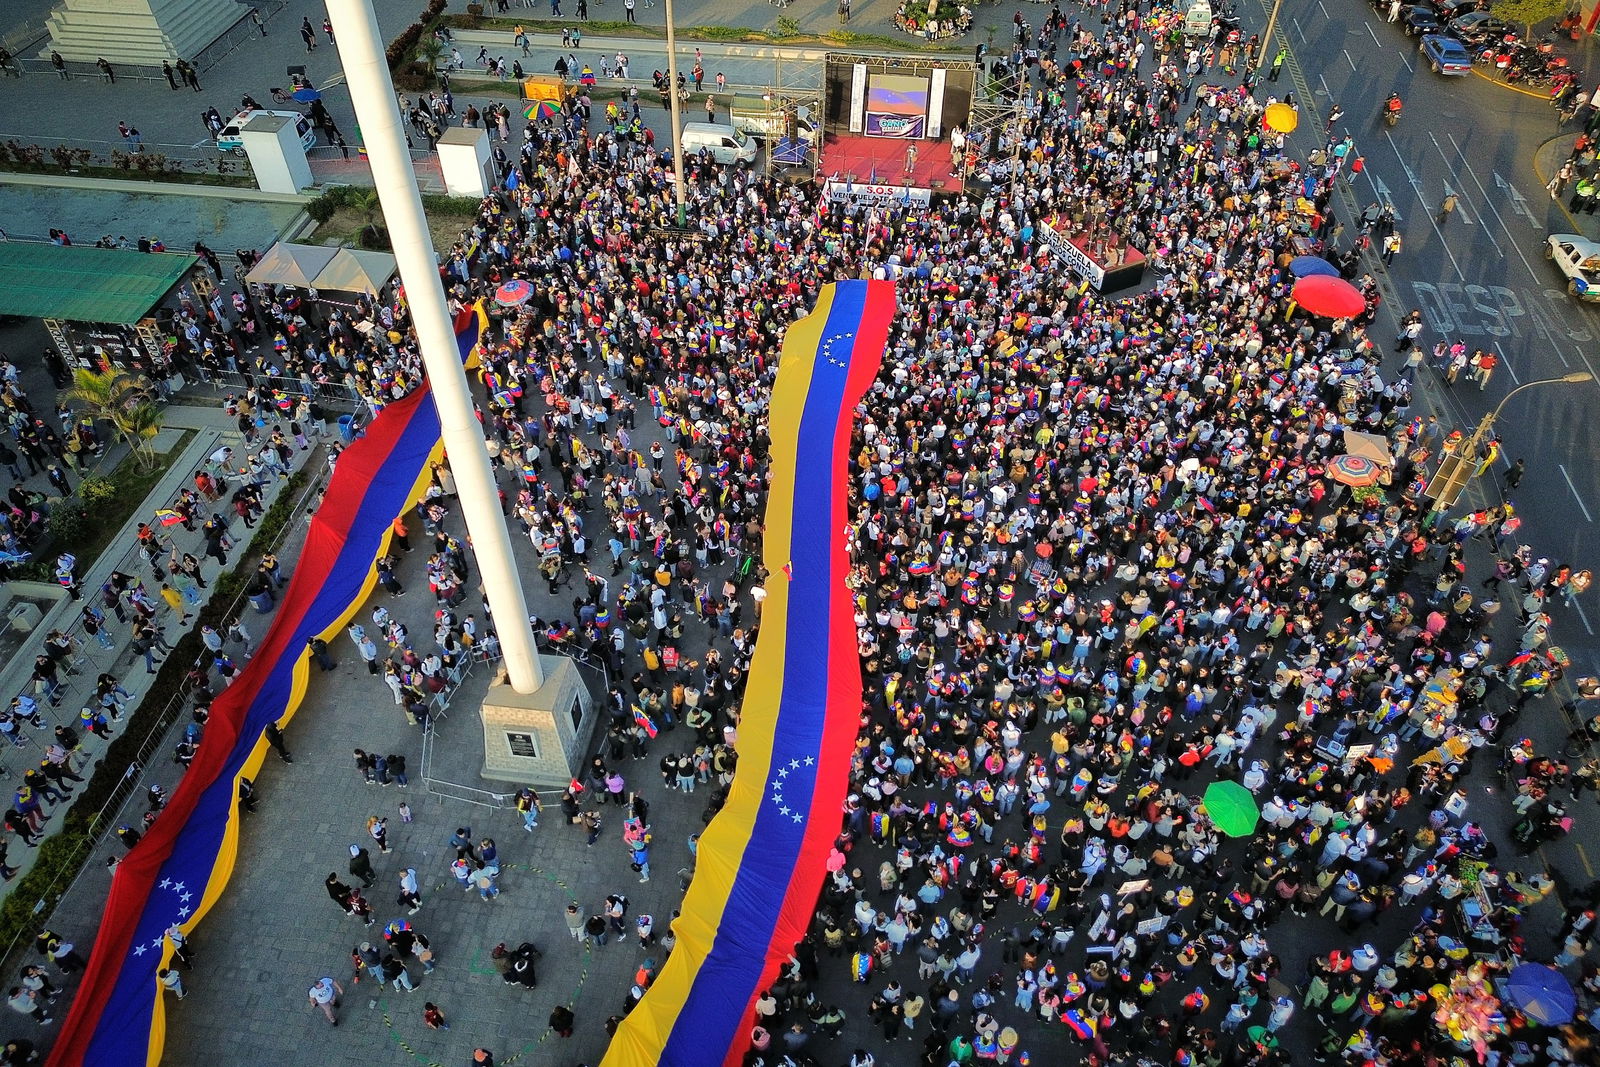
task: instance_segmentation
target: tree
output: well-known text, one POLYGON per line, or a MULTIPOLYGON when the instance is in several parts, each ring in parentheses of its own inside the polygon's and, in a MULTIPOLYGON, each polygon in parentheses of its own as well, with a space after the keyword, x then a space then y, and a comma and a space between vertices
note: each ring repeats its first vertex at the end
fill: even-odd
POLYGON ((349 193, 349 205, 363 216, 364 224, 360 233, 364 238, 369 237, 375 240, 379 232, 377 222, 381 214, 381 201, 375 189, 353 191, 349 193))
POLYGON ((433 34, 427 34, 417 43, 415 55, 418 60, 426 63, 430 75, 436 74, 438 63, 445 53, 445 46, 443 41, 433 34))
POLYGON ((1531 41, 1533 37, 1533 28, 1536 24, 1563 16, 1568 8, 1568 0, 1500 0, 1492 7, 1493 14, 1509 24, 1521 25, 1523 39, 1531 41))
POLYGON ((63 393, 65 401, 82 405, 92 418, 109 423, 128 445, 140 466, 147 468, 156 462, 148 443, 161 429, 162 411, 154 399, 151 383, 141 375, 109 370, 100 372, 78 368, 74 373, 74 386, 63 393))

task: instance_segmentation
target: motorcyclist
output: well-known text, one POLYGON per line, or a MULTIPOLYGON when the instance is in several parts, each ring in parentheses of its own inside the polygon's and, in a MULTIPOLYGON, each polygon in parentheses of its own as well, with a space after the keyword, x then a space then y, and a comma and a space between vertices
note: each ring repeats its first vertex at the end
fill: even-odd
POLYGON ((1401 111, 1403 106, 1400 98, 1397 93, 1392 92, 1389 96, 1385 104, 1385 111, 1394 116, 1398 116, 1401 111))

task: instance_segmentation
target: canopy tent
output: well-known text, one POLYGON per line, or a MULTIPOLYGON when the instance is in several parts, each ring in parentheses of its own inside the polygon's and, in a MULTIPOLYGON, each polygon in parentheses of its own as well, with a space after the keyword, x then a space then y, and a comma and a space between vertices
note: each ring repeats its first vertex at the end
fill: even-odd
POLYGON ((341 292, 377 294, 396 273, 396 259, 391 253, 345 248, 340 249, 315 277, 311 285, 315 289, 341 292))
POLYGON ((199 259, 195 254, 145 253, 133 250, 11 242, 0 243, 0 314, 88 323, 125 325, 138 324, 199 259))
POLYGON ((1346 453, 1367 458, 1385 469, 1393 469, 1394 463, 1387 440, 1384 436, 1348 429, 1343 430, 1343 440, 1346 453))
POLYGON ((247 276, 247 281, 252 284, 269 285, 281 285, 306 289, 315 287, 314 279, 326 268, 340 250, 335 247, 292 244, 280 241, 271 247, 257 262, 247 276))

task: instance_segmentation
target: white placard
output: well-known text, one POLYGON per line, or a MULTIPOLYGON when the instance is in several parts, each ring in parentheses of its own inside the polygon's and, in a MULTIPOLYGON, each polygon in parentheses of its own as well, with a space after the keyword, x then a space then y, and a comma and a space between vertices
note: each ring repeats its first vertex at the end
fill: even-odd
POLYGON ((1084 252, 1046 222, 1040 221, 1038 225, 1038 231, 1045 242, 1065 265, 1087 278, 1097 291, 1102 287, 1105 279, 1105 270, 1084 252))
POLYGON ((942 114, 947 72, 942 68, 935 68, 931 73, 928 110, 927 115, 927 136, 936 139, 942 137, 942 114))
POLYGON ((866 63, 856 63, 852 68, 851 103, 849 117, 849 130, 853 133, 862 133, 864 126, 865 98, 868 72, 866 63))

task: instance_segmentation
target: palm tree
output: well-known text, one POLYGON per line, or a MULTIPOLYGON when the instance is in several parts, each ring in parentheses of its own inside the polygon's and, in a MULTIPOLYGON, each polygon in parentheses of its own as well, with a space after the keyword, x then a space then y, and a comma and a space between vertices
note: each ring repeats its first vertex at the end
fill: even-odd
POLYGON ((358 191, 354 191, 349 194, 349 203, 352 209, 360 213, 364 220, 364 225, 359 233, 358 244, 365 246, 365 240, 369 237, 375 242, 379 232, 377 222, 381 215, 381 201, 376 189, 365 189, 358 191))
POLYGON ((418 60, 426 63, 430 77, 436 73, 438 62, 445 53, 445 46, 443 41, 433 34, 427 34, 418 43, 415 50, 415 55, 418 60))
POLYGON ((67 401, 82 405, 92 418, 110 423, 127 444, 141 466, 148 468, 156 461, 148 443, 161 430, 162 408, 154 401, 151 383, 141 375, 112 370, 96 371, 81 368, 74 371, 74 386, 63 393, 67 401))

